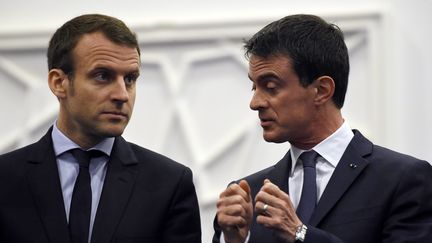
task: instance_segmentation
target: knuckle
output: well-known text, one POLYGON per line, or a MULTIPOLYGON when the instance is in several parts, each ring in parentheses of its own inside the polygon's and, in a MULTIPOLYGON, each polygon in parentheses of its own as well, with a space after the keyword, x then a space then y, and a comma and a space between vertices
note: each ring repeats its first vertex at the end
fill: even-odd
POLYGON ((227 189, 227 190, 231 191, 235 191, 237 187, 237 184, 233 183, 234 184, 230 184, 227 189))
POLYGON ((277 225, 282 225, 283 221, 282 218, 278 217, 277 216, 274 220, 274 223, 277 225))
POLYGON ((235 211, 240 213, 244 211, 242 205, 238 204, 234 205, 235 206, 234 210, 235 208, 235 211))
POLYGON ((225 200, 223 198, 219 198, 221 199, 218 199, 216 204, 217 208, 222 207, 224 203, 225 200))
POLYGON ((240 204, 246 203, 246 200, 240 195, 236 195, 236 202, 240 204))
POLYGON ((255 199, 257 201, 262 201, 264 197, 264 193, 261 191, 259 191, 256 196, 255 199))

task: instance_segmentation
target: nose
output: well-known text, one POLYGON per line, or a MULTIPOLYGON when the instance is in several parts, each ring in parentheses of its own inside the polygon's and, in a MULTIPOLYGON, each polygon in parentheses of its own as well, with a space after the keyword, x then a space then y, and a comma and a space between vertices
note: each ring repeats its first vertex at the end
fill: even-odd
POLYGON ((252 97, 249 105, 251 110, 259 110, 266 107, 267 106, 267 102, 258 91, 255 91, 252 97))
POLYGON ((129 100, 129 91, 127 86, 124 81, 123 77, 118 77, 120 78, 117 78, 113 85, 111 99, 115 102, 120 104, 125 103, 129 100))

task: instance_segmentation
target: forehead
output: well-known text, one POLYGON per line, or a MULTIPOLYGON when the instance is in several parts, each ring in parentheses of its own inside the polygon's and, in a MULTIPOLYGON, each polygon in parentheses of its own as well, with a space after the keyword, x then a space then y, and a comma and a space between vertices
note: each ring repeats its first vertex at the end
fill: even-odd
POLYGON ((289 57, 281 55, 275 55, 267 57, 263 57, 252 55, 249 59, 249 75, 252 80, 255 80, 264 75, 274 75, 279 76, 292 75, 296 75, 296 74, 293 68, 291 59, 289 57))
POLYGON ((103 33, 99 32, 84 34, 79 40, 76 46, 73 51, 73 55, 77 66, 83 65, 87 65, 90 63, 112 64, 114 63, 119 64, 139 67, 139 60, 140 60, 138 52, 136 48, 123 45, 115 43, 108 39, 103 33))

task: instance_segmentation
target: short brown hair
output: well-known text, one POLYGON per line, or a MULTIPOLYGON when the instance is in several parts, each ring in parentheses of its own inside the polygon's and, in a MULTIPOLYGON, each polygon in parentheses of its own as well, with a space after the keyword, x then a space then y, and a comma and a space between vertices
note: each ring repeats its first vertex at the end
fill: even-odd
POLYGON ((108 39, 117 44, 121 44, 130 47, 136 48, 140 56, 140 51, 136 35, 127 27, 123 21, 113 17, 99 14, 86 14, 73 18, 61 26, 53 35, 49 43, 47 54, 49 70, 56 68, 60 69, 69 76, 73 76, 74 66, 74 62, 72 52, 76 46, 81 37, 85 34, 97 32, 102 32, 108 39))

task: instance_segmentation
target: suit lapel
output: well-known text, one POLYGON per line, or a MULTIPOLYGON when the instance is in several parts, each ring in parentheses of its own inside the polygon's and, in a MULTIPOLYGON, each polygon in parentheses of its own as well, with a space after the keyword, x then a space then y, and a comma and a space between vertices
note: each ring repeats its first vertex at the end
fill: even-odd
POLYGON ((103 243, 110 242, 124 212, 124 211, 134 187, 137 170, 138 161, 127 142, 121 137, 117 137, 113 147, 113 149, 109 163, 105 180, 93 228, 92 238, 91 243, 103 243))
MULTIPOLYGON (((291 168, 291 158, 289 150, 284 157, 265 174, 263 178, 269 179, 272 183, 276 185, 282 190, 288 194, 289 190, 288 185, 288 180, 289 172, 291 168)), ((273 242, 277 243, 282 242, 282 239, 275 234, 274 231, 269 230, 263 226, 256 223, 256 219, 257 215, 254 211, 254 221, 251 232, 250 238, 249 242, 273 242)), ((253 195, 257 194, 261 187, 263 182, 259 181, 257 186, 252 190, 254 190, 253 195)))
POLYGON ((288 177, 291 170, 291 164, 292 164, 291 160, 290 151, 288 151, 282 159, 275 165, 273 170, 270 170, 268 174, 268 178, 273 184, 278 185, 280 189, 289 194, 289 192, 288 177))
POLYGON ((327 185, 311 219, 310 224, 314 226, 318 225, 321 221, 330 211, 333 208, 355 180, 369 163, 370 162, 362 157, 369 154, 372 152, 372 143, 361 135, 359 131, 354 131, 355 135, 344 153, 327 185))
POLYGON ((51 243, 52 242, 62 242, 66 243, 70 242, 66 216, 57 165, 52 143, 51 134, 52 129, 51 128, 40 141, 35 144, 32 152, 29 156, 28 164, 27 179, 29 187, 35 202, 36 207, 51 243))

